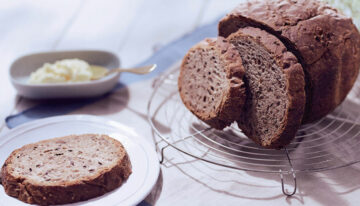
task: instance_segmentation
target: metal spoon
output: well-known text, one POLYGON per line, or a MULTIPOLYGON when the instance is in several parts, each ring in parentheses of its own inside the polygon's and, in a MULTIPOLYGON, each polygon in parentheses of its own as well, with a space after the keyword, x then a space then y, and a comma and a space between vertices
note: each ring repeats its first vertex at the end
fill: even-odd
POLYGON ((91 68, 93 72, 95 75, 93 75, 92 80, 96 80, 111 74, 115 73, 128 72, 138 74, 146 74, 151 72, 158 66, 155 64, 151 64, 153 65, 141 66, 143 67, 125 68, 127 69, 122 68, 118 68, 109 70, 104 68, 104 67, 95 66, 91 66, 91 68))

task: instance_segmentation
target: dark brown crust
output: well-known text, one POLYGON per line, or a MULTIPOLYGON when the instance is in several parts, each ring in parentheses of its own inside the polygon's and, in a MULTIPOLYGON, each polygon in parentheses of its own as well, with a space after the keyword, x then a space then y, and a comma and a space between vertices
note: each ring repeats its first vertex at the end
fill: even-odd
POLYGON ((360 35, 351 19, 347 18, 334 9, 323 3, 312 0, 273 0, 261 1, 255 0, 238 6, 234 11, 222 19, 219 24, 219 35, 226 37, 241 27, 251 26, 261 28, 278 37, 287 47, 287 49, 295 54, 302 65, 306 76, 306 86, 307 98, 306 111, 303 119, 303 123, 308 123, 320 119, 336 108, 345 98, 352 87, 358 74, 360 66, 360 35))
MULTIPOLYGON (((14 177, 9 169, 9 166, 12 162, 12 158, 16 156, 17 152, 21 151, 22 148, 13 151, 4 164, 1 171, 2 181, 5 191, 10 196, 15 197, 24 202, 32 204, 47 205, 64 204, 87 200, 104 194, 115 189, 123 184, 131 174, 131 163, 125 150, 121 143, 105 135, 103 135, 115 144, 118 145, 120 151, 125 152, 123 158, 118 160, 117 164, 112 167, 102 171, 100 171, 92 176, 84 180, 75 181, 63 184, 53 185, 42 185, 27 179, 20 177, 14 177)), ((40 142, 53 141, 51 139, 40 142)), ((35 144, 29 144, 32 146, 35 144)))
POLYGON ((178 85, 180 96, 184 104, 193 114, 206 123, 212 127, 220 130, 228 126, 237 119, 238 119, 245 101, 245 87, 244 83, 242 79, 244 75, 244 70, 240 56, 232 45, 226 42, 224 38, 220 37, 220 38, 216 40, 212 39, 207 39, 199 43, 190 49, 190 50, 183 59, 181 67, 179 76, 178 85), (188 61, 191 61, 191 51, 204 48, 208 48, 213 47, 217 50, 221 60, 226 65, 227 77, 224 81, 228 81, 229 89, 224 93, 222 97, 220 106, 216 110, 215 114, 201 114, 196 112, 194 108, 190 104, 190 102, 184 101, 185 92, 182 85, 184 81, 183 78, 185 77, 184 72, 187 72, 187 68, 186 65, 188 61))
POLYGON ((240 36, 249 38, 261 45, 272 54, 280 68, 282 68, 286 76, 287 82, 286 88, 289 101, 284 120, 279 123, 281 129, 278 134, 272 137, 269 142, 261 142, 259 137, 253 137, 251 132, 244 122, 249 120, 241 118, 238 122, 239 126, 247 136, 262 146, 268 148, 274 148, 278 149, 285 146, 291 142, 300 126, 305 107, 305 83, 303 70, 296 57, 292 53, 287 51, 286 47, 282 43, 282 42, 272 35, 263 30, 251 27, 247 27, 239 30, 235 33, 232 34, 227 38, 230 42, 237 39, 240 36))

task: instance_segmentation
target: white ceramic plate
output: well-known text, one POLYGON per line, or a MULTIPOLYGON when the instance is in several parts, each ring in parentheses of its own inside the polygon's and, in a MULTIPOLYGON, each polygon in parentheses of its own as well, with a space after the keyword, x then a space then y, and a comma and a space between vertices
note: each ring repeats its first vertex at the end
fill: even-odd
MULTIPOLYGON (((124 146, 129 155, 132 165, 133 172, 125 183, 119 188, 102 196, 70 205, 104 205, 108 206, 117 205, 135 205, 141 202, 150 192, 157 180, 159 173, 159 161, 153 146, 151 146, 147 140, 138 135, 135 129, 126 126, 120 123, 88 115, 67 115, 48 118, 34 121, 20 126, 0 136, 0 162, 1 166, 13 150, 27 144, 51 138, 74 134, 95 133, 106 134, 120 141, 124 146)), ((5 194, 4 188, 0 185, 0 205, 6 206, 29 205, 5 194)))
POLYGON ((98 51, 84 50, 82 51, 55 51, 31 54, 20 57, 13 62, 10 68, 10 78, 12 83, 20 95, 28 98, 37 99, 64 98, 80 98, 100 96, 111 90, 115 86, 118 81, 120 73, 114 73, 98 80, 86 82, 67 83, 49 84, 28 84, 27 81, 29 78, 31 73, 40 67, 45 63, 53 63, 58 60, 73 58, 81 59, 89 63, 89 64, 102 66, 109 69, 120 68, 120 63, 118 58, 115 54, 105 51, 98 51))

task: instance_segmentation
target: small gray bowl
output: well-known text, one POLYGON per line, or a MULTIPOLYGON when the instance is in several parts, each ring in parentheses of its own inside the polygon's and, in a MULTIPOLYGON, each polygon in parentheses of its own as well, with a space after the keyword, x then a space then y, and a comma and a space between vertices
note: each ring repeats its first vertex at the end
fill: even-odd
POLYGON ((10 67, 10 78, 19 95, 33 99, 43 99, 66 98, 84 98, 100 96, 111 90, 117 84, 120 74, 121 73, 114 73, 98 80, 86 82, 47 84, 31 84, 27 83, 31 73, 35 71, 45 63, 53 63, 58 60, 74 58, 82 59, 90 64, 102 66, 109 69, 120 68, 120 62, 117 56, 111 52, 94 50, 80 50, 78 51, 56 51, 37 53, 23 56, 15 60, 10 67))

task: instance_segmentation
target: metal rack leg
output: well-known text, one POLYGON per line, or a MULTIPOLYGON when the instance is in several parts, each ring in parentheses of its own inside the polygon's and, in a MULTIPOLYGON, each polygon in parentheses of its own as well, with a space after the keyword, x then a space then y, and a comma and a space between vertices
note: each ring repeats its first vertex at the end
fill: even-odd
POLYGON ((160 151, 161 155, 161 158, 159 162, 161 163, 159 164, 163 164, 164 158, 164 150, 170 145, 167 145, 161 148, 161 153, 160 151))
POLYGON ((291 168, 290 170, 293 177, 294 184, 294 188, 292 192, 291 193, 286 189, 285 188, 283 174, 281 168, 280 170, 280 174, 282 189, 283 194, 287 196, 291 196, 295 194, 297 190, 297 182, 296 177, 290 157, 287 149, 285 147, 285 152, 290 166, 291 168))
POLYGON ((280 168, 280 172, 281 182, 282 190, 283 194, 287 196, 291 196, 295 194, 297 190, 297 183, 295 173, 291 167, 291 170, 294 182, 294 188, 292 192, 291 193, 287 191, 289 190, 285 189, 284 183, 282 170, 280 168))

